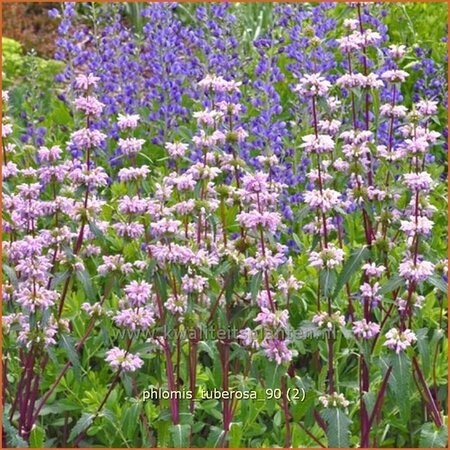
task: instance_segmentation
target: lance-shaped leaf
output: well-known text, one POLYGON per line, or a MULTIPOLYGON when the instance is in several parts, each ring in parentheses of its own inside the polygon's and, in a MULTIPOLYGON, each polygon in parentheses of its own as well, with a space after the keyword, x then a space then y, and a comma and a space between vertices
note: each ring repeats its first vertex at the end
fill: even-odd
POLYGON ((370 256, 370 251, 367 247, 363 247, 355 250, 347 261, 344 265, 342 270, 337 279, 335 287, 333 294, 333 298, 336 298, 339 293, 344 286, 357 271, 365 260, 367 260, 370 256))
POLYGON ((333 448, 349 448, 349 427, 352 422, 341 408, 330 408, 324 410, 321 414, 327 425, 327 429, 328 447, 333 448))

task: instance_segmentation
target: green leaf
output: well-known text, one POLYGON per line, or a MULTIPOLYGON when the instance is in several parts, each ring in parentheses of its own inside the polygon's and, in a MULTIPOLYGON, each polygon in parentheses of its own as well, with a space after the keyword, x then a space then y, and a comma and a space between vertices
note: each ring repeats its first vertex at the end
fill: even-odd
POLYGON ((44 430, 40 427, 36 425, 33 425, 30 435, 29 443, 30 448, 43 448, 44 446, 45 434, 44 430))
POLYGON ((443 280, 443 278, 435 274, 432 274, 427 280, 429 283, 442 292, 447 295, 448 287, 447 283, 443 280))
POLYGON ((335 270, 326 269, 321 271, 320 272, 320 278, 319 276, 320 285, 322 293, 325 298, 328 298, 333 290, 336 284, 336 274, 335 270))
POLYGON ((95 416, 94 414, 90 413, 83 413, 82 415, 73 428, 70 433, 68 441, 73 441, 78 435, 86 430, 92 423, 95 416))
POLYGON ((141 405, 137 403, 135 403, 125 411, 122 420, 122 429, 129 440, 132 440, 135 436, 135 432, 137 427, 139 423, 139 417, 141 405))
POLYGON ((190 439, 190 425, 185 424, 183 425, 180 424, 176 425, 172 425, 170 429, 173 444, 175 448, 188 448, 190 439))
POLYGON ((3 428, 7 436, 7 445, 13 448, 28 448, 28 444, 19 434, 17 429, 10 424, 8 413, 9 410, 4 409, 3 411, 2 422, 3 428))
POLYGON ((282 365, 278 365, 272 361, 266 363, 265 378, 265 387, 271 389, 280 388, 281 377, 285 371, 282 365))
POLYGON ((66 351, 68 359, 71 363, 75 373, 79 375, 81 371, 81 366, 78 353, 75 348, 75 340, 73 337, 66 335, 61 335, 60 343, 62 348, 66 351))
POLYGON ((333 294, 333 298, 336 298, 340 291, 343 287, 350 279, 353 274, 359 269, 363 262, 370 257, 370 251, 367 247, 363 247, 355 250, 347 261, 344 265, 342 270, 337 279, 335 289, 333 294))
POLYGON ((399 275, 392 277, 387 283, 383 285, 379 291, 380 295, 384 295, 397 289, 403 286, 404 284, 404 280, 399 275))
POLYGON ((238 423, 234 422, 230 424, 229 437, 229 447, 232 448, 241 448, 240 442, 241 444, 243 426, 241 422, 238 423))
POLYGON ((58 100, 53 100, 53 110, 51 115, 51 119, 53 123, 60 125, 66 125, 71 123, 72 119, 69 111, 66 105, 62 101, 58 100))
POLYGON ((320 337, 324 334, 324 330, 320 329, 316 324, 310 321, 302 321, 299 327, 295 330, 296 336, 298 340, 309 339, 315 339, 320 337))
POLYGON ((3 271, 11 282, 14 287, 17 288, 18 284, 18 282, 16 274, 14 270, 9 266, 5 264, 3 264, 2 267, 3 271))
POLYGON ((204 341, 199 341, 198 346, 198 348, 199 352, 203 351, 207 353, 210 358, 214 361, 215 360, 217 356, 217 351, 216 353, 215 347, 212 346, 210 342, 204 341))
POLYGON ((225 443, 224 440, 224 430, 221 428, 214 426, 213 425, 210 429, 210 433, 207 440, 206 447, 211 448, 219 448, 223 447, 225 443))
POLYGON ((88 300, 92 300, 96 299, 96 295, 92 281, 90 276, 86 270, 82 271, 76 271, 76 277, 83 287, 83 289, 86 295, 88 300))
POLYGON ((389 380, 389 384, 394 394, 397 406, 398 406, 402 420, 406 422, 410 417, 410 363, 405 352, 391 355, 392 372, 389 380))
POLYGON ((333 448, 349 448, 349 426, 352 422, 341 408, 330 408, 324 410, 321 414, 328 426, 327 429, 328 447, 333 448))
POLYGON ((423 370, 425 377, 428 376, 431 365, 430 362, 431 355, 430 354, 430 348, 428 336, 428 328, 422 328, 417 330, 416 334, 417 338, 417 346, 421 357, 423 370))
POLYGON ((300 250, 303 248, 302 242, 301 241, 299 237, 296 233, 292 233, 294 234, 292 236, 294 241, 300 250))
POLYGON ((252 281, 251 279, 250 290, 253 303, 255 300, 256 302, 256 298, 259 291, 262 280, 262 274, 263 273, 259 272, 257 274, 253 276, 252 281))
POLYGON ((422 426, 421 431, 419 445, 420 448, 447 448, 448 436, 448 430, 445 425, 438 429, 436 427, 433 423, 427 423, 422 426))

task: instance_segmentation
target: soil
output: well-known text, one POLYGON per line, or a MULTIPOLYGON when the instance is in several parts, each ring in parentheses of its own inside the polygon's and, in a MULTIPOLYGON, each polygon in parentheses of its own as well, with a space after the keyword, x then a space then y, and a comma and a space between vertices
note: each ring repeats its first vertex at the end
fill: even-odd
POLYGON ((4 3, 2 10, 2 35, 16 40, 22 44, 25 51, 35 50, 39 56, 47 58, 52 58, 55 50, 55 40, 57 36, 58 19, 55 19, 48 16, 48 11, 53 8, 58 7, 58 3, 4 3))

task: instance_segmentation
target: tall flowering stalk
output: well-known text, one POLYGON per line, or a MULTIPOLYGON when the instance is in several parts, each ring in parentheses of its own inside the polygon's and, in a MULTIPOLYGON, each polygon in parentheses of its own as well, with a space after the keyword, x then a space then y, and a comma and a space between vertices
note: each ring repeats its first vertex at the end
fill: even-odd
MULTIPOLYGON (((39 392, 41 376, 49 361, 48 349, 57 344, 56 337, 69 333, 69 321, 61 317, 73 274, 83 274, 85 267, 79 255, 85 236, 85 227, 96 204, 88 204, 89 194, 106 184, 106 173, 99 167, 93 168, 90 151, 105 138, 101 132, 89 129, 89 118, 99 114, 103 105, 90 95, 90 87, 95 85, 96 77, 81 75, 76 81, 85 94, 76 100, 76 108, 86 113, 87 127, 72 134, 72 143, 87 150, 85 164, 78 161, 61 161, 62 149, 58 146, 34 148, 30 147, 25 155, 31 165, 23 171, 13 170, 13 163, 3 172, 4 180, 18 191, 5 196, 6 210, 11 222, 6 228, 11 238, 4 249, 11 267, 9 282, 15 284, 14 291, 10 290, 7 299, 11 305, 9 313, 4 319, 7 331, 13 328, 17 333, 22 371, 21 380, 9 411, 9 419, 14 420, 17 415, 19 433, 27 440, 35 420, 34 411, 39 392), (73 190, 82 187, 84 198, 78 203, 59 188, 59 184, 66 180, 73 190), (56 271, 66 265, 66 271, 63 276, 64 286, 60 292, 56 280, 56 271), (79 222, 79 229, 75 233, 65 222, 69 214, 79 222), (39 168, 34 167, 38 162, 39 168)), ((13 151, 14 147, 7 144, 4 151, 13 151)))
MULTIPOLYGON (((143 29, 136 35, 121 5, 66 5, 50 14, 61 19, 58 58, 68 63, 58 80, 65 91, 56 105, 71 118, 63 127, 52 127, 51 117, 42 119, 50 129, 30 146, 17 139, 21 131, 5 91, 2 127, 4 314, 3 391, 5 446, 35 445, 45 428, 44 445, 175 446, 291 446, 370 447, 443 441, 444 429, 444 387, 446 262, 439 233, 445 220, 441 210, 445 194, 439 162, 444 150, 440 80, 421 79, 412 60, 422 52, 391 39, 379 5, 279 4, 260 15, 262 29, 244 30, 254 41, 240 42, 241 24, 236 5, 185 5, 171 3, 143 6, 143 29), (253 392, 258 398, 238 397, 253 392), (409 423, 406 433, 398 423, 409 423)), ((421 64, 430 77, 435 69, 425 57, 421 64)))

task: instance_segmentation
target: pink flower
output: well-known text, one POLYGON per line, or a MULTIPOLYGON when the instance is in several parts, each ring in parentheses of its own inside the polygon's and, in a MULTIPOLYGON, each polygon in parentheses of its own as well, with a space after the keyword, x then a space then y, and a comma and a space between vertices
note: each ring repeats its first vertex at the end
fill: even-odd
POLYGON ((87 74, 89 75, 82 74, 78 75, 75 80, 75 86, 80 89, 88 90, 91 86, 96 88, 97 84, 97 83, 100 79, 101 78, 95 76, 91 73, 87 74))
POLYGON ((255 229, 259 226, 268 231, 274 233, 277 229, 281 222, 281 215, 277 212, 266 212, 260 213, 255 210, 248 212, 243 212, 237 215, 236 220, 242 225, 247 228, 251 229, 255 229))
POLYGON ((279 253, 273 254, 272 250, 266 249, 265 256, 259 252, 256 253, 255 257, 249 257, 244 260, 244 264, 250 269, 248 274, 254 275, 259 272, 268 271, 272 271, 285 262, 286 258, 283 253, 279 253))
POLYGON ((395 328, 391 328, 385 335, 386 339, 384 345, 393 350, 398 354, 405 350, 413 344, 417 339, 416 334, 409 329, 402 331, 395 328))
POLYGON ((269 360, 276 361, 277 364, 280 365, 284 363, 289 363, 292 359, 293 355, 291 351, 287 348, 288 341, 274 338, 267 338, 262 342, 261 347, 269 360))
POLYGON ((404 82, 409 75, 408 73, 402 70, 387 70, 381 74, 381 78, 392 83, 404 82))
POLYGON ((242 180, 243 182, 243 187, 247 192, 252 193, 260 193, 266 191, 268 188, 268 174, 262 172, 258 172, 254 174, 248 174, 244 175, 242 180))
POLYGON ((152 285, 144 281, 131 281, 124 289, 126 294, 126 298, 132 306, 142 306, 146 304, 150 300, 152 293, 152 285))
POLYGON ((289 315, 288 311, 286 310, 271 312, 268 308, 262 307, 260 312, 254 320, 256 322, 260 322, 263 326, 267 327, 271 327, 275 329, 280 327, 286 329, 288 325, 289 315))
POLYGON ((259 349, 259 344, 257 339, 256 332, 250 329, 250 328, 247 328, 240 330, 237 336, 237 338, 241 343, 243 346, 248 347, 255 350, 259 349))
POLYGON ((134 155, 138 153, 142 150, 142 146, 144 145, 145 141, 144 139, 129 138, 123 139, 119 138, 118 145, 123 154, 127 155, 125 156, 130 156, 134 155))
POLYGON ((121 181, 130 181, 142 179, 146 177, 150 172, 148 166, 144 165, 140 167, 121 168, 118 174, 118 179, 121 181))
POLYGON ((377 267, 375 263, 365 263, 362 268, 365 272, 366 276, 379 278, 385 272, 386 268, 382 265, 378 266, 377 267))
POLYGON ((175 159, 178 158, 183 157, 186 153, 188 146, 187 144, 179 143, 180 142, 174 143, 170 143, 168 142, 164 145, 167 150, 170 156, 175 159))
POLYGON ((417 102, 415 106, 418 112, 423 116, 431 116, 437 114, 437 103, 436 101, 426 100, 419 100, 421 101, 417 102))
POLYGON ((151 229, 154 235, 159 236, 169 233, 177 233, 180 226, 182 222, 178 220, 176 220, 165 218, 163 218, 158 221, 151 224, 151 229))
POLYGON ((378 334, 380 330, 380 326, 373 322, 368 322, 364 319, 353 322, 353 326, 352 329, 354 334, 358 337, 365 339, 370 339, 374 337, 378 334))
POLYGON ((124 259, 122 255, 115 255, 111 256, 103 256, 103 264, 99 265, 97 269, 99 274, 104 275, 111 272, 118 271, 123 272, 121 273, 127 274, 132 271, 132 267, 130 263, 125 263, 124 259))
POLYGON ((406 53, 406 46, 404 45, 397 45, 393 44, 389 46, 389 51, 388 51, 390 56, 395 59, 401 59, 406 53))
POLYGON ((241 82, 229 81, 225 80, 222 76, 210 75, 206 75, 206 77, 201 80, 198 84, 201 88, 206 89, 210 89, 216 92, 228 92, 226 93, 240 92, 239 88, 242 83, 241 82))
POLYGON ((83 128, 77 131, 76 131, 71 134, 71 142, 81 149, 90 149, 94 147, 98 147, 101 146, 106 138, 105 134, 97 130, 92 130, 87 128, 83 128))
POLYGON ((84 97, 79 97, 75 99, 74 104, 77 110, 79 110, 83 112, 87 115, 95 116, 96 117, 100 116, 102 112, 105 105, 92 96, 88 96, 84 97))
POLYGON ((208 278, 197 275, 189 275, 187 274, 182 277, 182 288, 184 292, 189 293, 199 293, 203 292, 208 284, 208 278))
POLYGON ((206 110, 197 112, 194 112, 193 117, 197 119, 197 123, 200 125, 210 126, 211 127, 215 125, 218 121, 222 119, 223 115, 223 113, 219 111, 212 110, 212 111, 207 108, 206 110))
POLYGON ((123 214, 143 214, 147 208, 147 204, 146 200, 142 199, 137 196, 130 198, 127 194, 119 200, 118 210, 123 214))
POLYGON ((306 191, 304 194, 304 201, 312 208, 319 209, 323 212, 327 212, 331 210, 340 204, 340 200, 341 194, 333 189, 326 188, 321 191, 317 190, 306 191))
POLYGON ((164 305, 168 311, 169 311, 173 314, 177 314, 181 316, 187 311, 187 296, 182 294, 175 297, 176 296, 169 296, 167 300, 164 305))
POLYGON ((432 187, 434 186, 434 182, 429 173, 425 172, 417 173, 412 173, 404 174, 403 177, 406 186, 410 189, 414 191, 418 191, 429 192, 432 187))
POLYGON ((119 326, 124 327, 133 331, 138 329, 143 330, 147 329, 155 324, 155 319, 153 310, 149 308, 138 308, 132 309, 124 309, 117 313, 114 318, 114 321, 118 327, 119 326))
POLYGON ((335 144, 331 136, 327 135, 318 135, 317 137, 313 134, 302 137, 304 143, 299 146, 305 149, 306 152, 318 154, 332 152, 334 149, 335 144))
POLYGON ((423 216, 413 217, 415 216, 410 216, 408 221, 401 221, 400 229, 404 232, 409 236, 414 236, 419 233, 424 234, 430 234, 433 226, 434 222, 423 216))
POLYGON ((139 354, 133 354, 117 347, 115 347, 107 352, 106 353, 106 357, 105 359, 110 365, 113 369, 120 369, 125 372, 133 372, 143 366, 143 360, 139 356, 139 354))
POLYGON ((335 312, 330 315, 324 311, 318 313, 313 316, 312 321, 315 324, 320 328, 325 329, 331 330, 335 326, 345 326, 345 318, 339 310, 335 312))
POLYGON ((404 278, 409 281, 420 282, 425 280, 432 275, 434 270, 434 266, 431 262, 418 259, 415 264, 413 259, 409 257, 405 259, 400 263, 399 268, 400 275, 404 278))
POLYGON ((325 96, 328 92, 331 87, 331 83, 319 74, 321 73, 314 73, 316 74, 306 75, 300 79, 298 84, 294 88, 294 92, 296 92, 303 96, 309 97, 316 96, 325 96))
POLYGON ((38 152, 39 158, 42 162, 52 162, 56 161, 61 158, 62 152, 61 148, 60 147, 55 145, 56 146, 52 146, 49 150, 49 148, 43 146, 39 148, 38 152))
POLYGON ((389 103, 390 104, 385 104, 381 105, 380 110, 380 115, 390 118, 403 118, 405 117, 407 113, 407 109, 405 106, 401 105, 393 105, 389 103))
POLYGON ((12 124, 9 124, 5 123, 3 124, 2 125, 2 137, 5 138, 9 136, 13 133, 13 129, 12 124))
MULTIPOLYGON (((270 302, 269 295, 267 290, 263 290, 257 294, 257 298, 256 299, 257 303, 260 308, 269 308, 270 306, 270 302)), ((275 302, 275 292, 271 291, 270 290, 272 301, 275 302)))
POLYGON ((382 298, 378 293, 380 289, 380 285, 377 281, 372 287, 372 285, 368 283, 364 283, 360 286, 361 296, 366 299, 370 301, 374 307, 382 298))
POLYGON ((15 293, 17 303, 32 313, 36 312, 36 310, 45 310, 53 306, 59 297, 59 295, 57 292, 47 289, 42 286, 36 284, 34 287, 30 286, 23 287, 15 293))
POLYGON ((121 237, 127 237, 131 239, 136 239, 144 235, 144 227, 142 224, 134 222, 126 223, 121 222, 113 225, 113 227, 117 234, 121 237))
POLYGON ((190 173, 185 173, 173 179, 173 182, 179 190, 184 191, 189 190, 193 190, 195 187, 197 183, 192 174, 190 173))
POLYGON ((311 252, 309 258, 309 264, 313 267, 320 269, 325 268, 333 268, 339 265, 343 262, 344 256, 344 251, 333 244, 329 244, 327 248, 325 248, 319 252, 311 252))
POLYGON ((118 117, 117 124, 120 130, 131 129, 135 129, 138 125, 138 123, 140 119, 140 115, 138 114, 128 114, 124 115, 119 113, 118 117))

